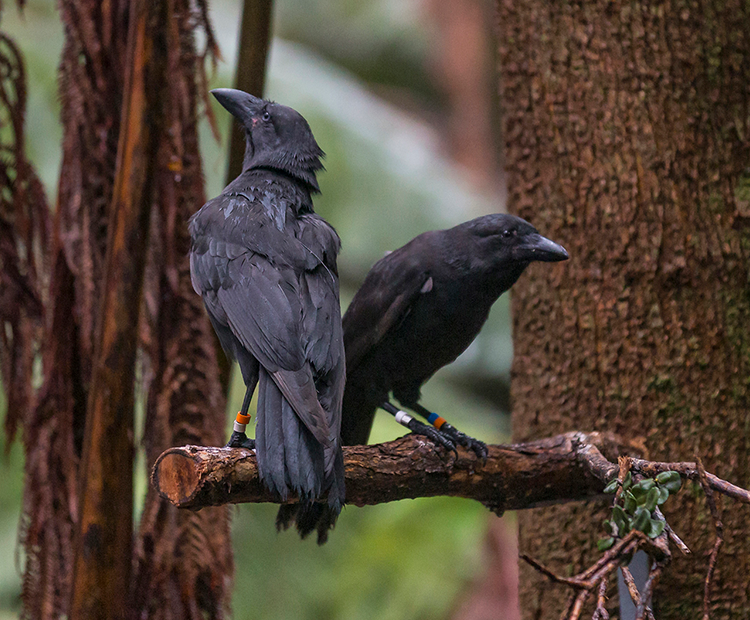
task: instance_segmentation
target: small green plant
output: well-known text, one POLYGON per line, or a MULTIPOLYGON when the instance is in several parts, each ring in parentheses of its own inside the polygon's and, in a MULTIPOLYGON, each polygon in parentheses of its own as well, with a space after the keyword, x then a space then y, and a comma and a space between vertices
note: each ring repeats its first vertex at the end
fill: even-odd
MULTIPOLYGON (((634 483, 631 471, 627 474, 622 484, 622 490, 613 507, 612 518, 604 522, 604 527, 609 536, 598 540, 597 546, 600 551, 605 551, 612 547, 617 539, 622 537, 632 530, 639 530, 651 538, 656 538, 665 530, 666 523, 661 515, 656 513, 657 508, 666 502, 670 494, 678 493, 682 483, 680 475, 676 470, 659 473, 655 478, 645 478, 634 483)), ((607 484, 604 493, 616 493, 620 481, 616 478, 607 484)))

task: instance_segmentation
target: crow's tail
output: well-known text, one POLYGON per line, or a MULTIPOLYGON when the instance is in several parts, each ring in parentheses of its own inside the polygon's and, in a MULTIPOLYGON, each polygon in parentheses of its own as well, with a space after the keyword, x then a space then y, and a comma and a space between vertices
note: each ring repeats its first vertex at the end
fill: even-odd
POLYGON ((332 459, 332 468, 326 477, 325 487, 328 491, 327 501, 304 501, 299 503, 282 505, 278 512, 276 522, 277 530, 284 530, 295 524, 300 536, 304 538, 314 531, 317 531, 317 544, 323 544, 327 541, 329 532, 334 526, 343 506, 345 497, 345 488, 343 454, 337 440, 332 449, 334 454, 325 455, 332 459))
POLYGON ((256 430, 256 452, 260 477, 269 489, 277 493, 285 501, 291 492, 296 492, 303 503, 307 503, 319 497, 326 486, 328 476, 325 470, 326 455, 323 446, 304 425, 280 391, 267 371, 262 366, 260 370, 256 430))

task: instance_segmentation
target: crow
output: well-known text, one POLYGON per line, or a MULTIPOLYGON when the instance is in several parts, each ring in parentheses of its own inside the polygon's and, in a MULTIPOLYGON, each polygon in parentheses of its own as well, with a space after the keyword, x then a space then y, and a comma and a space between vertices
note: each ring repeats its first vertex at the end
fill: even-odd
MULTIPOLYGON (((466 435, 419 404, 421 386, 440 368, 452 362, 471 344, 485 322, 493 303, 515 283, 529 264, 535 261, 552 262, 566 260, 569 254, 563 247, 540 235, 530 223, 509 214, 494 214, 477 218, 450 229, 423 233, 402 247, 388 254, 374 265, 352 300, 343 318, 347 372, 342 414, 341 439, 343 445, 358 445, 367 443, 376 410, 382 407, 410 430, 452 450, 459 444, 473 451, 483 460, 488 455, 485 443, 466 435), (421 423, 391 403, 388 397, 391 393, 400 404, 426 418, 433 426, 421 423)), ((318 503, 315 513, 304 526, 311 531, 313 518, 317 518, 319 535, 337 515, 318 503)), ((287 528, 298 518, 295 506, 283 506, 278 513, 277 528, 287 528)))
POLYGON ((340 439, 341 410, 345 379, 345 363, 336 260, 341 241, 333 228, 313 210, 312 195, 319 192, 316 174, 322 167, 322 153, 305 119, 293 109, 232 89, 217 89, 210 92, 242 124, 247 139, 242 173, 192 217, 188 225, 191 237, 190 264, 193 288, 201 295, 216 334, 225 352, 238 362, 247 389, 228 446, 255 449, 260 479, 284 501, 292 492, 299 496, 296 519, 300 531, 310 531, 317 525, 322 505, 326 508, 326 527, 332 527, 345 499, 344 473, 340 439), (256 440, 247 439, 248 410, 256 385, 258 389, 256 440), (326 503, 314 501, 328 494, 326 503))
POLYGON ((509 214, 493 214, 477 218, 449 229, 423 233, 402 247, 388 254, 374 265, 356 293, 343 318, 347 373, 343 406, 341 436, 344 446, 367 443, 377 407, 382 407, 409 429, 451 449, 460 444, 472 450, 482 459, 488 454, 485 444, 462 433, 419 403, 421 386, 439 369, 455 360, 474 340, 487 318, 492 304, 516 282, 532 261, 565 261, 569 255, 563 247, 544 237, 527 221, 509 214), (400 404, 427 419, 433 426, 422 424, 392 404, 388 399, 391 393, 400 404))

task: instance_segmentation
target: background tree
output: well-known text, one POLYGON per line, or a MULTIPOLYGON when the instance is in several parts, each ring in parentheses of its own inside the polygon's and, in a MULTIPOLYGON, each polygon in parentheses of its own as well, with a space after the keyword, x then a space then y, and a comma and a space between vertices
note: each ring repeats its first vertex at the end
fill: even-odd
MULTIPOLYGON (((509 208, 563 243, 573 257, 565 270, 534 269, 514 289, 514 436, 520 440, 575 429, 612 430, 629 439, 642 439, 652 459, 673 460, 701 454, 707 468, 746 487, 750 481, 748 413, 750 405, 750 193, 750 41, 747 7, 742 1, 691 3, 554 2, 498 0, 503 120, 509 188, 509 208)), ((572 505, 525 512, 520 517, 520 549, 551 567, 576 571, 591 561, 607 510, 603 506, 572 505)), ((698 617, 706 560, 713 538, 713 524, 700 501, 689 490, 667 505, 666 517, 694 553, 676 558, 655 594, 657 618, 698 617)), ((723 518, 726 544, 721 553, 733 558, 717 567, 711 618, 746 618, 750 612, 750 540, 747 536, 750 514, 744 506, 726 504, 723 518)), ((525 618, 556 618, 568 594, 527 567, 522 569, 521 606, 525 618)))
POLYGON ((23 617, 125 617, 127 612, 162 617, 222 617, 227 607, 232 565, 226 508, 200 514, 179 513, 154 497, 149 498, 137 545, 137 589, 130 586, 132 555, 133 454, 136 345, 142 345, 142 388, 147 395, 149 456, 178 441, 221 442, 225 400, 218 378, 216 347, 209 323, 191 288, 187 264, 187 233, 182 224, 205 198, 197 141, 197 120, 205 58, 218 54, 204 4, 198 2, 102 3, 70 0, 59 4, 66 35, 60 71, 63 132, 63 158, 54 224, 35 177, 23 154, 24 85, 20 61, 9 42, 4 57, 15 70, 3 75, 4 102, 15 132, 3 195, 7 197, 3 277, 17 275, 2 307, 8 341, 3 343, 3 381, 12 388, 6 425, 11 432, 21 422, 27 456, 22 539, 26 551, 23 590, 23 617), (40 347, 42 387, 33 394, 30 364, 40 347), (140 305, 141 282, 147 259, 147 304, 140 305), (206 52, 198 54, 194 37, 197 28, 203 30, 206 52), (134 217, 123 229, 116 221, 130 212, 134 217), (135 591, 140 608, 136 610, 127 594, 135 591), (149 244, 148 221, 154 229, 149 244))

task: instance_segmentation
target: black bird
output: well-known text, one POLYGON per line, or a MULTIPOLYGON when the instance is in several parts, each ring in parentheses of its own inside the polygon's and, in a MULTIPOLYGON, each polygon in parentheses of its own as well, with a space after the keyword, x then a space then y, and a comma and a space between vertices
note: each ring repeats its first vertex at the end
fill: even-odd
POLYGON ((484 459, 488 451, 483 443, 465 435, 419 404, 421 386, 440 368, 452 362, 471 344, 485 322, 493 303, 514 284, 531 261, 565 261, 569 256, 563 247, 540 235, 534 227, 523 219, 507 214, 494 214, 477 218, 450 229, 426 232, 386 256, 375 264, 356 293, 343 318, 347 371, 341 432, 343 445, 365 444, 368 438, 377 408, 382 406, 410 429, 452 449, 460 443, 484 459), (403 406, 426 418, 435 428, 422 424, 389 402, 389 393, 403 406))
POLYGON ((316 177, 323 154, 304 118, 295 110, 230 88, 211 91, 218 101, 242 123, 246 134, 246 148, 242 173, 192 217, 189 226, 192 242, 190 262, 193 287, 201 296, 225 353, 238 361, 247 390, 228 447, 255 448, 260 476, 266 485, 284 500, 294 491, 300 499, 297 516, 298 528, 315 528, 322 505, 328 510, 327 527, 332 527, 345 497, 343 459, 339 440, 345 368, 336 261, 341 241, 332 227, 313 211, 312 194, 320 192, 316 177), (258 388, 256 441, 249 440, 244 431, 249 419, 247 412, 256 384, 258 388), (313 502, 327 492, 327 505, 313 502))

